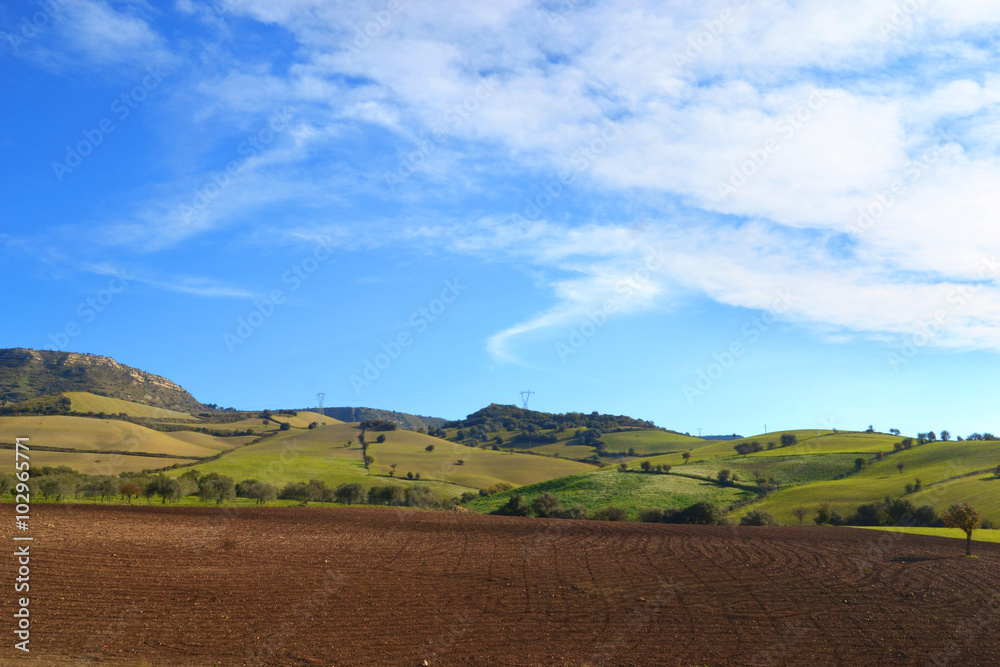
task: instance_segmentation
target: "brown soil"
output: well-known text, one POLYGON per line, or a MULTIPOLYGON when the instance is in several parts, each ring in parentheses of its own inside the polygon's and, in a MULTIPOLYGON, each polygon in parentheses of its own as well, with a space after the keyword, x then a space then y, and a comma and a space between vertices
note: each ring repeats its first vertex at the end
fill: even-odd
MULTIPOLYGON (((12 649, 14 557, 0 557, 6 583, 0 611, 9 627, 2 663, 67 664, 98 662, 150 665, 494 665, 609 664, 774 665, 990 665, 1000 657, 1000 545, 974 544, 978 558, 966 559, 963 541, 836 528, 728 528, 506 518, 383 509, 278 508, 259 510, 38 505, 31 519, 31 656, 12 649)), ((11 545, 10 517, 0 534, 11 545)))

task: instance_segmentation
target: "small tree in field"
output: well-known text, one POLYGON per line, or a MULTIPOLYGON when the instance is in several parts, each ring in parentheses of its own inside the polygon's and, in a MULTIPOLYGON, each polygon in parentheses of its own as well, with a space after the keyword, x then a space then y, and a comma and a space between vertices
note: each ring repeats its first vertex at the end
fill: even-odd
POLYGON ((982 517, 976 508, 968 503, 963 503, 951 506, 942 516, 942 520, 946 527, 959 528, 967 534, 966 555, 971 556, 971 547, 972 535, 975 529, 980 528, 982 524, 982 517))
POLYGON ((682 457, 683 459, 685 464, 689 461, 690 457, 690 452, 684 452, 682 453, 682 457))
POLYGON ((725 469, 717 471, 717 477, 719 484, 724 486, 730 481, 730 477, 731 473, 729 469, 725 469))
POLYGON ((804 518, 808 512, 807 508, 799 506, 793 509, 792 513, 797 519, 800 526, 801 526, 804 518))
POLYGON ((619 471, 621 472, 625 472, 629 469, 627 463, 623 462, 619 464, 619 471))
POLYGON ((898 469, 900 474, 902 474, 902 472, 905 467, 905 462, 901 461, 896 464, 897 469, 898 469))

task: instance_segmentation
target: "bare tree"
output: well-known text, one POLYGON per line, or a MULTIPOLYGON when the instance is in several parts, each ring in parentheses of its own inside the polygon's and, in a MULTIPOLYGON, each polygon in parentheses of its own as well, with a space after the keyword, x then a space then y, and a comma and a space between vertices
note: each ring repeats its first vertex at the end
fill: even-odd
POLYGON ((809 511, 804 507, 799 506, 793 509, 792 513, 797 519, 800 526, 802 525, 804 518, 809 511))

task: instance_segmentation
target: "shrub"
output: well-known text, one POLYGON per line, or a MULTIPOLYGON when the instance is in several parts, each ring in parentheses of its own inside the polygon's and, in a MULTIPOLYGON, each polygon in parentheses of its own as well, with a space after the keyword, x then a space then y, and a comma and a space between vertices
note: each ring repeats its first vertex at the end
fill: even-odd
POLYGON ((534 500, 531 506, 536 516, 544 518, 551 517, 558 513, 562 508, 558 499, 553 495, 549 493, 543 493, 534 500))
POLYGON ((726 469, 722 469, 717 472, 717 477, 719 485, 725 485, 729 483, 730 479, 730 470, 726 469))
POLYGON ((797 440, 797 436, 794 434, 782 434, 780 437, 781 447, 787 447, 796 444, 797 440))
POLYGON ((724 513, 719 507, 708 501, 700 501, 687 508, 678 512, 671 517, 673 523, 677 523, 703 525, 715 525, 720 523, 724 517, 724 513))
POLYGON ((514 494, 509 499, 507 503, 499 508, 493 511, 492 514, 506 516, 518 516, 525 517, 530 515, 530 508, 523 498, 520 494, 514 494))
POLYGON ((337 487, 334 493, 337 502, 348 505, 364 503, 367 499, 368 495, 363 486, 359 483, 344 483, 337 487))
POLYGON ((760 510, 753 510, 743 517, 740 521, 740 526, 776 526, 780 525, 771 514, 760 510))
POLYGON ((664 519, 664 510, 660 508, 649 508, 641 511, 639 517, 641 522, 652 523, 661 523, 664 519))
POLYGON ((821 503, 817 508, 817 514, 814 520, 817 525, 823 525, 830 522, 832 515, 829 503, 821 503))
POLYGON ((596 520, 613 521, 627 521, 627 513, 619 507, 611 506, 595 511, 592 518, 596 520))
POLYGON ((377 444, 378 443, 385 443, 386 441, 386 435, 384 434, 379 434, 376 439, 377 444))
POLYGON ((883 525, 886 519, 886 509, 883 503, 875 503, 861 504, 855 512, 847 520, 847 525, 870 526, 879 526, 883 525))
MULTIPOLYGON (((368 492, 368 503, 374 505, 384 505, 397 506, 404 505, 406 500, 405 491, 402 486, 393 484, 385 484, 371 487, 368 492)), ((465 498, 465 496, 470 495, 474 498, 477 495, 466 492, 460 500, 460 502, 465 502, 473 498, 465 498)))
POLYGON ((427 508, 436 506, 438 504, 432 490, 425 486, 413 486, 405 490, 405 505, 410 507, 427 508))

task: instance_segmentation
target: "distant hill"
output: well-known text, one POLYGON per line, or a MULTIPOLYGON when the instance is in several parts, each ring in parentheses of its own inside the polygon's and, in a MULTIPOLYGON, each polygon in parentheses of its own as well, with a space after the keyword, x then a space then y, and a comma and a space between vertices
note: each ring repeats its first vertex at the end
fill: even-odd
POLYGON ((706 440, 725 441, 743 439, 744 436, 736 434, 732 434, 730 435, 710 435, 700 436, 702 440, 706 440))
MULTIPOLYGON (((439 428, 447 421, 445 419, 363 407, 328 407, 322 409, 323 414, 344 422, 359 422, 371 419, 381 419, 391 421, 406 429, 413 430, 439 428)), ((307 408, 314 411, 314 408, 307 408)))
POLYGON ((188 413, 209 410, 180 386, 164 378, 121 364, 109 357, 86 354, 17 348, 0 350, 0 405, 32 399, 42 396, 72 392, 83 392, 188 413))
POLYGON ((661 430, 653 422, 620 415, 615 416, 593 412, 588 414, 580 413, 549 413, 530 410, 511 405, 493 404, 467 416, 464 420, 447 422, 444 428, 469 428, 489 424, 506 428, 523 428, 530 424, 543 429, 556 428, 560 424, 567 428, 595 428, 606 432, 619 428, 652 429, 661 430))

